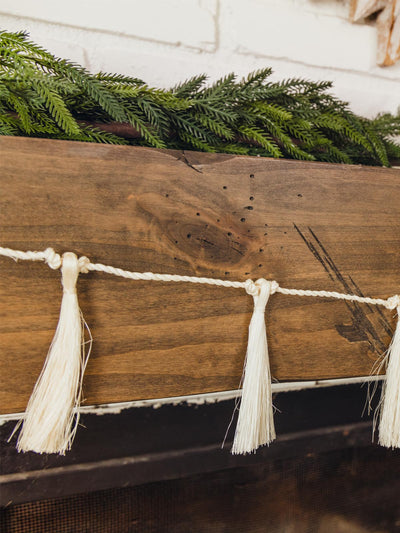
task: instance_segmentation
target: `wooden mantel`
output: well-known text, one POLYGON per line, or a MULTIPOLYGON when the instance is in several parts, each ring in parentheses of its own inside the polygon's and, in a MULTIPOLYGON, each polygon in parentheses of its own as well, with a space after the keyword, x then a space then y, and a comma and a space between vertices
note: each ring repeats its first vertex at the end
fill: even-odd
MULTIPOLYGON (((98 262, 132 270, 183 274, 240 280, 262 277, 276 280, 284 287, 334 290, 385 298, 400 291, 400 170, 128 147, 96 145, 72 142, 4 137, 0 139, 0 245, 23 250, 41 250, 51 245, 60 253, 69 250, 98 262)), ((237 388, 240 380, 253 301, 243 290, 156 282, 134 282, 96 273, 80 276, 78 287, 80 305, 94 337, 93 349, 84 380, 84 397, 87 404, 173 396, 237 388)), ((395 320, 394 313, 381 308, 336 301, 273 295, 266 311, 272 373, 278 380, 300 380, 367 375, 388 344, 395 320)), ((39 373, 57 323, 61 294, 59 273, 41 264, 0 259, 0 299, 1 413, 23 411, 39 373)))

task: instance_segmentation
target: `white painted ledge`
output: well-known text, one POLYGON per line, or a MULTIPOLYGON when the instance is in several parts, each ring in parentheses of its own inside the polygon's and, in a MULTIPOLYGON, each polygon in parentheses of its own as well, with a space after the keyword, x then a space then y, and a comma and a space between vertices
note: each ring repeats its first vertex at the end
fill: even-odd
MULTIPOLYGON (((233 399, 241 396, 241 389, 211 393, 142 400, 105 404, 89 405, 80 407, 80 414, 94 414, 98 415, 111 414, 118 414, 127 409, 145 407, 159 408, 165 405, 178 405, 186 403, 188 405, 199 405, 210 404, 233 399)), ((280 393, 307 389, 328 387, 380 381, 386 376, 361 376, 359 377, 320 380, 272 383, 272 393, 280 393)), ((0 425, 13 420, 18 420, 22 418, 25 413, 11 413, 0 415, 0 425)))

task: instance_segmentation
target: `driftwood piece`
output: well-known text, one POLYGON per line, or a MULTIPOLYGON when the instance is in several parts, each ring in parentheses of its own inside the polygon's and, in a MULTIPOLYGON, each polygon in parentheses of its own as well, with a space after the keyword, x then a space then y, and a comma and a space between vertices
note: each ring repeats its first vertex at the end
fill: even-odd
MULTIPOLYGON (((58 252, 72 251, 91 260, 131 270, 183 274, 240 280, 262 278, 275 279, 284 287, 335 290, 385 298, 400 291, 400 170, 117 146, 94 145, 85 143, 4 137, 0 139, 0 228, 2 245, 23 250, 40 250, 52 245, 58 252)), ((93 272, 78 278, 79 303, 95 339, 84 381, 85 403, 103 403, 232 389, 238 387, 246 348, 247 330, 252 310, 252 300, 243 290, 157 282, 135 282, 93 272)), ((279 380, 301 380, 366 375, 389 343, 395 322, 394 313, 384 309, 323 299, 277 295, 272 296, 266 312, 272 375, 279 380)), ((23 411, 42 366, 57 323, 61 298, 60 273, 41 264, 0 259, 0 403, 2 412, 23 411)))
POLYGON ((350 20, 353 22, 357 22, 364 19, 385 8, 389 4, 388 0, 351 0, 350 7, 350 20))
POLYGON ((350 20, 354 22, 358 22, 378 12, 377 21, 377 31, 378 35, 377 44, 377 64, 383 66, 390 66, 400 59, 400 0, 352 0, 350 7, 350 20))

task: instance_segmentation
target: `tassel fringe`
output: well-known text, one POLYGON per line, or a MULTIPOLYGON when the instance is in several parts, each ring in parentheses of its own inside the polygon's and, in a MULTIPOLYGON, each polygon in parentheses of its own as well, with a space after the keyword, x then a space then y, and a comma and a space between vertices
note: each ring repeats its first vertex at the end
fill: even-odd
POLYGON ((397 295, 397 309, 398 321, 392 341, 389 347, 383 363, 386 367, 386 380, 383 382, 381 399, 378 409, 380 410, 379 431, 379 444, 385 447, 392 448, 400 448, 400 297, 397 295))
POLYGON ((231 454, 244 454, 253 452, 262 445, 268 445, 276 438, 273 415, 271 380, 265 321, 265 310, 269 297, 278 289, 278 283, 259 278, 255 283, 249 280, 245 290, 254 297, 254 309, 249 328, 248 345, 244 368, 243 388, 237 425, 231 454))
POLYGON ((62 275, 63 295, 58 325, 42 371, 34 388, 25 413, 17 445, 18 451, 33 451, 39 453, 58 453, 64 455, 70 448, 74 438, 79 420, 79 407, 81 395, 83 375, 90 352, 85 353, 84 331, 87 326, 83 318, 79 307, 76 289, 76 283, 80 271, 84 272, 87 258, 78 258, 74 253, 64 253, 62 260, 62 275))

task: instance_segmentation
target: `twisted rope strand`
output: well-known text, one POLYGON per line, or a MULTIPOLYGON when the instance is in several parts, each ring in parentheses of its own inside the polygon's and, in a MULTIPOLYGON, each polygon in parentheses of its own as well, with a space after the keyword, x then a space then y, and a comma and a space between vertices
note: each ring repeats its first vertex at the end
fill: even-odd
POLYGON ((43 261, 47 263, 52 269, 57 269, 61 267, 62 261, 61 256, 55 252, 52 248, 48 248, 43 251, 21 251, 15 250, 8 248, 0 247, 0 255, 12 258, 16 261, 20 260, 43 261))
POLYGON ((340 293, 333 291, 325 291, 323 290, 319 291, 295 289, 289 289, 280 287, 275 291, 287 295, 307 296, 316 297, 322 297, 340 299, 375 305, 381 305, 389 309, 394 309, 398 306, 397 301, 400 301, 399 295, 395 295, 387 299, 374 298, 368 297, 361 297, 356 295, 340 293))
POLYGON ((114 267, 101 264, 95 264, 91 263, 87 265, 88 270, 102 272, 134 280, 143 280, 185 282, 205 284, 235 288, 245 288, 245 282, 231 281, 212 278, 166 274, 161 274, 149 272, 139 273, 141 272, 133 272, 114 267))
MULTIPOLYGON (((244 282, 226 280, 211 278, 147 272, 132 272, 115 267, 97 263, 91 263, 87 257, 81 257, 79 260, 80 272, 85 273, 92 271, 101 272, 120 277, 133 280, 176 282, 186 282, 233 288, 238 288, 245 289, 248 294, 252 295, 257 294, 259 289, 254 281, 249 279, 244 282)), ((319 291, 296 289, 291 289, 280 287, 276 281, 272 281, 273 285, 273 289, 272 293, 276 292, 287 295, 331 298, 383 306, 390 310, 394 310, 400 306, 400 295, 394 295, 386 299, 366 297, 355 295, 323 290, 319 291)), ((26 251, 26 252, 0 247, 0 255, 11 258, 17 261, 20 260, 44 261, 53 269, 61 268, 62 260, 61 256, 55 252, 52 248, 48 248, 44 251, 26 251)))

